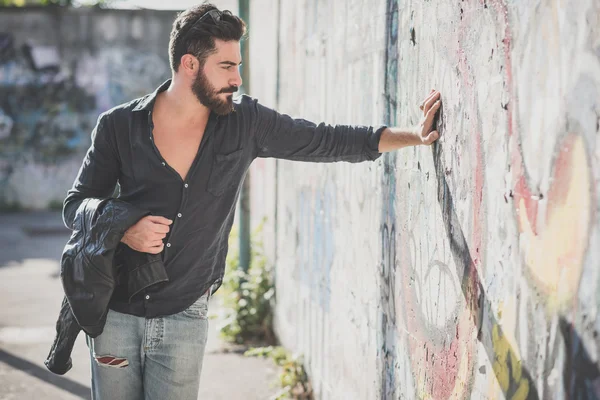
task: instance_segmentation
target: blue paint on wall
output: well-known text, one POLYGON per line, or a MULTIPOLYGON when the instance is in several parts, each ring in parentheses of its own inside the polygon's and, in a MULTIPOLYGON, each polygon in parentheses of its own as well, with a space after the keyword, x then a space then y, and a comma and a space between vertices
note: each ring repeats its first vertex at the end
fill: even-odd
MULTIPOLYGON (((396 168, 396 153, 386 153, 383 160, 384 164, 384 173, 382 179, 382 190, 383 194, 381 230, 381 259, 379 271, 380 305, 378 345, 379 352, 377 368, 380 374, 380 399, 395 399, 400 395, 396 387, 396 322, 395 299, 396 259, 396 216, 395 204, 396 182, 395 172, 396 168)), ((385 89, 386 109, 385 122, 390 126, 396 126, 398 78, 398 0, 388 0, 386 10, 386 38, 385 89)))
POLYGON ((301 191, 298 206, 299 229, 298 234, 298 255, 299 277, 300 282, 309 288, 311 300, 318 304, 325 311, 329 311, 331 291, 331 269, 333 264, 334 252, 333 216, 336 198, 335 191, 324 188, 315 189, 307 188, 301 191))

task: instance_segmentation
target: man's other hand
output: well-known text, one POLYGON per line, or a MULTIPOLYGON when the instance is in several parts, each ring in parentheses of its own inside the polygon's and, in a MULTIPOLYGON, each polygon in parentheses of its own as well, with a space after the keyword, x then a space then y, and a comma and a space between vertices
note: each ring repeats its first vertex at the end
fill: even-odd
POLYGON ((164 248, 164 244, 163 240, 169 231, 172 220, 159 216, 146 216, 140 220, 126 231, 121 241, 134 250, 152 254, 159 254, 164 248))

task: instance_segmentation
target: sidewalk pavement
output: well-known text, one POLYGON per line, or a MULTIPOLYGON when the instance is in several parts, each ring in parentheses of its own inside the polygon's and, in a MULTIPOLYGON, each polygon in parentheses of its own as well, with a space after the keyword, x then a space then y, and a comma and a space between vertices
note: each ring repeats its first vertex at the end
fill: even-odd
MULTIPOLYGON (((53 375, 43 364, 55 335, 55 325, 63 295, 59 277, 59 262, 61 253, 70 233, 62 224, 59 212, 36 212, 34 213, 0 214, 0 400, 25 399, 69 400, 90 398, 90 363, 88 351, 83 333, 79 335, 73 353, 73 369, 63 376, 53 375)), ((232 347, 221 341, 216 328, 219 322, 211 318, 209 336, 201 379, 199 400, 258 400, 269 399, 278 389, 272 386, 276 379, 276 368, 270 360, 244 357, 232 347)), ((219 296, 218 291, 209 308, 209 313, 213 314, 218 311, 219 296)))

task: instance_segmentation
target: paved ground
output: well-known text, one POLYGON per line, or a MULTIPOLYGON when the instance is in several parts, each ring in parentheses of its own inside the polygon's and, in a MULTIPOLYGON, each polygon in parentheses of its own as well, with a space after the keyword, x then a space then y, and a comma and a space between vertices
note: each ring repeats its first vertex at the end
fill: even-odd
MULTIPOLYGON (((43 364, 54 337, 54 327, 63 295, 58 275, 60 255, 70 233, 63 227, 59 214, 54 212, 0 215, 0 400, 25 399, 42 399, 52 400, 89 399, 90 362, 84 337, 80 334, 73 353, 74 368, 64 376, 58 376, 49 372, 43 364)), ((269 399, 276 390, 273 386, 277 372, 270 361, 246 357, 231 351, 230 347, 220 341, 216 329, 217 321, 211 319, 211 328, 203 370, 199 400, 238 400, 269 399)), ((211 314, 218 310, 218 294, 211 303, 211 314)))

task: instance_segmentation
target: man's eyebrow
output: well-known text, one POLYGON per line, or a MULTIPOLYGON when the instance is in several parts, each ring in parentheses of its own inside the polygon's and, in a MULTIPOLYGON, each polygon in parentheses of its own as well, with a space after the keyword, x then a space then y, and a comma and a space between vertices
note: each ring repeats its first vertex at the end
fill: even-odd
POLYGON ((228 65, 233 66, 242 65, 242 63, 240 60, 239 64, 235 63, 231 61, 223 61, 218 63, 220 64, 218 65, 228 65))

